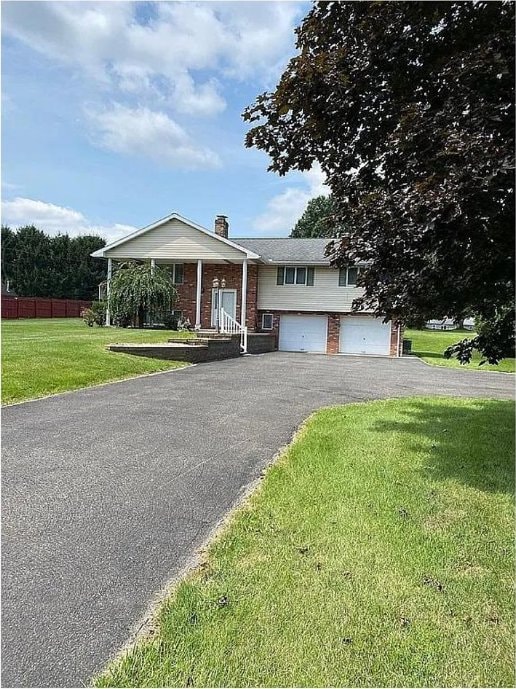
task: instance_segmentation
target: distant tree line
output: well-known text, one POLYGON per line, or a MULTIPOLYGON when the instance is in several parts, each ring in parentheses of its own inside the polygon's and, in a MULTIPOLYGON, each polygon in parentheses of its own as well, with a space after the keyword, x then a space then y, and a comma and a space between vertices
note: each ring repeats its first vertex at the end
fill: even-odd
POLYGON ((98 284, 107 278, 105 262, 91 257, 92 252, 105 246, 106 241, 97 236, 86 236, 71 237, 66 234, 51 236, 33 226, 25 226, 16 230, 3 226, 1 230, 1 241, 2 245, 1 260, 2 282, 9 282, 10 288, 19 296, 27 296, 78 299, 95 299, 98 292, 98 284))

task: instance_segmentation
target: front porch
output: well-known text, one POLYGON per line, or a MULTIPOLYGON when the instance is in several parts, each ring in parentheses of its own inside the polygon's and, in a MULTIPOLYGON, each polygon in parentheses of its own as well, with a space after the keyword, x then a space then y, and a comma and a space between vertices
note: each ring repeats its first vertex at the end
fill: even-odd
MULTIPOLYGON (((218 298, 222 299, 220 306, 233 319, 254 332, 256 325, 257 265, 244 260, 240 263, 228 262, 207 262, 199 259, 195 262, 182 263, 173 259, 158 259, 150 258, 151 265, 170 268, 177 292, 177 299, 171 306, 171 310, 180 312, 181 317, 189 320, 196 330, 205 329, 216 329, 219 318, 218 298)), ((110 283, 117 263, 124 262, 108 257, 106 292, 108 296, 110 283)), ((111 318, 108 311, 106 324, 111 326, 111 318)))
POLYGON ((178 297, 174 308, 182 312, 184 318, 188 318, 196 330, 217 328, 219 294, 221 302, 220 306, 232 318, 251 331, 256 330, 256 305, 258 272, 256 264, 250 264, 246 259, 240 263, 229 262, 219 263, 198 260, 196 263, 184 263, 183 282, 176 285, 178 297))
MULTIPOLYGON (((221 305, 228 314, 243 327, 255 330, 256 323, 257 261, 260 257, 252 251, 238 245, 228 239, 228 224, 225 216, 217 216, 213 233, 175 213, 95 252, 93 256, 107 259, 107 292, 113 275, 114 263, 132 260, 150 262, 151 266, 170 266, 177 291, 177 299, 172 308, 181 312, 197 330, 216 326, 218 308, 215 300, 220 297, 221 305), (218 289, 213 282, 216 278, 220 284, 218 289)), ((111 319, 108 313, 108 325, 111 319)))

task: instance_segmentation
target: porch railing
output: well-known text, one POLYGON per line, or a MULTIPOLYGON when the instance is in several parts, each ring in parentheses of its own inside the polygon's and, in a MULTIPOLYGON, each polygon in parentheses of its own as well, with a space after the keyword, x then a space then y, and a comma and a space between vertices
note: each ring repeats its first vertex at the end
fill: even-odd
POLYGON ((220 313, 220 332, 233 335, 240 334, 240 344, 243 354, 247 353, 247 327, 243 326, 239 323, 221 308, 220 313))

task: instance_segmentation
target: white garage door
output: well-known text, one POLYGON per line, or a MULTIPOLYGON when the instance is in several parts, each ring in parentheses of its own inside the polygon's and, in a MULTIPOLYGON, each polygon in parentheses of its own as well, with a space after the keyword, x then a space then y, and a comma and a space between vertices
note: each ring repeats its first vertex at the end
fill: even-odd
POLYGON ((341 318, 340 333, 340 352, 350 354, 365 354, 388 355, 390 352, 390 344, 391 322, 383 323, 381 318, 368 317, 362 316, 346 316, 341 318))
POLYGON ((327 333, 327 316, 294 316, 286 315, 280 317, 279 342, 279 350, 322 353, 326 353, 327 333))

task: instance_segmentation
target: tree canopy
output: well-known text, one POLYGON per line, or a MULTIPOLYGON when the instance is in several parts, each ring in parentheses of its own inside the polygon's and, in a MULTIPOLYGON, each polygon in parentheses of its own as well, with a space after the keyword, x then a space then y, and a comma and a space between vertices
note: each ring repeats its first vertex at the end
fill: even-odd
POLYGON ((170 272, 164 267, 152 266, 148 263, 139 263, 130 261, 119 265, 111 280, 108 301, 108 306, 114 322, 124 326, 130 323, 142 328, 147 314, 153 320, 158 319, 169 313, 176 296, 176 292, 170 272))
POLYGON ((274 93, 263 93, 244 113, 244 119, 253 124, 245 143, 266 151, 272 159, 269 169, 283 174, 293 169, 306 170, 319 161, 332 192, 336 222, 345 229, 341 240, 328 249, 334 265, 366 263, 368 268, 360 273, 364 294, 354 307, 371 306, 379 316, 413 321, 448 316, 458 319, 475 314, 483 323, 483 336, 460 345, 453 353, 466 360, 475 346, 493 363, 512 345, 514 310, 514 10, 513 2, 317 2, 297 30, 297 55, 290 61, 274 93))
POLYGON ((333 214, 333 204, 332 197, 322 195, 312 199, 308 202, 307 206, 301 217, 297 222, 291 232, 290 237, 297 238, 308 238, 327 237, 332 238, 336 236, 335 225, 333 214))
POLYGON ((92 252, 105 246, 105 241, 97 236, 86 236, 70 237, 66 234, 50 236, 33 226, 22 227, 15 231, 4 225, 1 230, 2 254, 1 261, 2 277, 4 281, 8 280, 14 292, 19 296, 47 297, 77 299, 96 299, 98 284, 106 278, 106 270, 104 262, 89 256, 92 252))

